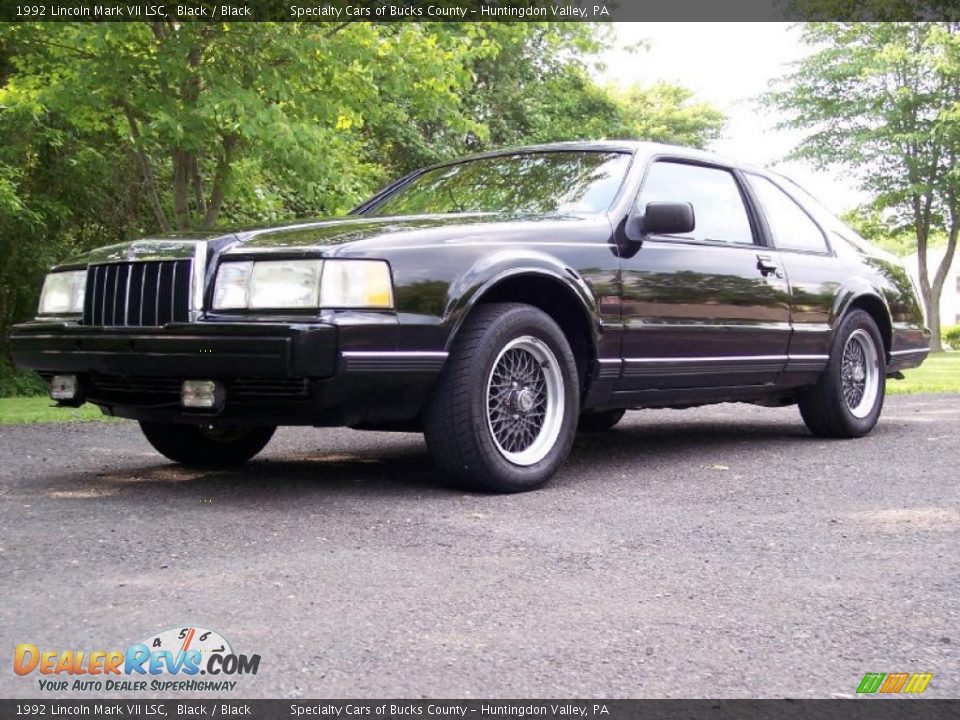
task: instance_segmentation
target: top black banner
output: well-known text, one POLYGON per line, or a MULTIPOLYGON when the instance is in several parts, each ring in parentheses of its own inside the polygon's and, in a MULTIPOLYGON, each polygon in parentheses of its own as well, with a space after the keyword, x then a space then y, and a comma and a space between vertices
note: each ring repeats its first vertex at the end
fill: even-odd
POLYGON ((692 21, 922 20, 960 21, 960 0, 232 0, 228 3, 183 0, 179 2, 124 0, 7 0, 0 4, 0 22, 156 22, 160 21, 231 22, 297 21, 302 22, 574 22, 692 21))

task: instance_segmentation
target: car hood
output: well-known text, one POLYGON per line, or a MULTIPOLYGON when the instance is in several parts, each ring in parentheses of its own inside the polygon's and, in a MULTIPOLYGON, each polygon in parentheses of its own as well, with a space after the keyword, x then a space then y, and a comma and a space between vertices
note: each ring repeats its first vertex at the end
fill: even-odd
POLYGON ((320 220, 293 225, 235 232, 236 242, 225 252, 230 253, 282 252, 299 250, 320 251, 324 254, 340 254, 356 251, 388 250, 392 247, 403 247, 441 243, 490 241, 507 242, 551 227, 568 228, 577 224, 607 223, 606 218, 595 216, 514 214, 494 213, 464 213, 458 214, 383 217, 355 217, 320 220))
POLYGON ((120 262, 139 258, 162 259, 192 257, 201 242, 215 252, 229 254, 307 253, 327 256, 386 251, 390 249, 434 244, 525 241, 535 234, 539 237, 562 236, 583 226, 610 228, 605 216, 551 215, 491 213, 464 213, 457 214, 381 217, 357 216, 306 221, 275 226, 204 232, 188 232, 162 235, 100 247, 64 261, 58 267, 62 269, 85 266, 89 263, 120 262))

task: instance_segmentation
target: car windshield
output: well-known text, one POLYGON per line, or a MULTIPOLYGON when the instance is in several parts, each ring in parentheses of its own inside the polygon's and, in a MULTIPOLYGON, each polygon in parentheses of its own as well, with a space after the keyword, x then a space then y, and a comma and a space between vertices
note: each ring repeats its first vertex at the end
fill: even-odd
POLYGON ((630 158, 628 153, 585 151, 522 153, 477 159, 427 170, 367 210, 365 214, 381 216, 482 212, 497 212, 551 214, 598 214, 608 210, 624 177, 630 158))

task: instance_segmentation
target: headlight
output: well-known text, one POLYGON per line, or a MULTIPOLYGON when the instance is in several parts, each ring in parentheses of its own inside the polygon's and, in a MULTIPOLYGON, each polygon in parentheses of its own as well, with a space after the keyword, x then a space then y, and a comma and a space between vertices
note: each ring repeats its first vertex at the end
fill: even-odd
POLYGON ((320 292, 320 306, 334 308, 393 308, 393 292, 391 276, 387 263, 380 261, 345 261, 327 261, 324 266, 320 292))
POLYGON ((343 308, 391 308, 393 304, 392 281, 387 263, 379 260, 306 260, 272 261, 225 262, 219 266, 215 283, 213 306, 214 310, 245 309, 305 309, 322 307, 343 308))
POLYGON ((50 273, 46 276, 41 293, 38 311, 39 315, 54 315, 77 314, 82 313, 83 309, 87 270, 50 273))

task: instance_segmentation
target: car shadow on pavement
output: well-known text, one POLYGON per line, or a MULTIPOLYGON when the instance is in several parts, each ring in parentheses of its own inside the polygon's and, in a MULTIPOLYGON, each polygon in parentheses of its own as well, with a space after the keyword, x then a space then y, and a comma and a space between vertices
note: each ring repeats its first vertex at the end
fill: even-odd
MULTIPOLYGON (((286 452, 279 448, 237 469, 192 468, 166 463, 116 467, 88 476, 98 487, 111 492, 154 489, 185 496, 209 495, 241 502, 273 497, 278 500, 305 497, 386 494, 402 497, 426 494, 461 494, 465 491, 450 486, 443 474, 434 466, 420 435, 393 436, 389 448, 378 448, 374 442, 354 451, 317 450, 286 452)), ((790 425, 755 422, 694 422, 651 424, 631 422, 605 432, 578 435, 566 468, 559 471, 564 487, 602 482, 606 473, 599 470, 617 464, 635 469, 647 463, 653 466, 682 457, 702 457, 705 461, 734 452, 765 453, 772 445, 801 449, 817 442, 800 424, 790 425)))

